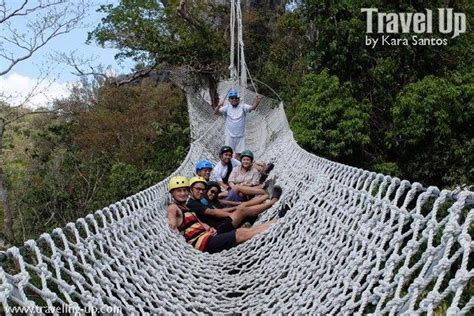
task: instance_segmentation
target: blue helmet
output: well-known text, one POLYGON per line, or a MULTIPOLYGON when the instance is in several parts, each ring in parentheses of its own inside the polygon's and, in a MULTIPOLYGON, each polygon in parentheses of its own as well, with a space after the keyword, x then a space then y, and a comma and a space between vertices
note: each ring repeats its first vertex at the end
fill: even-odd
POLYGON ((237 98, 239 97, 238 92, 237 90, 233 89, 229 91, 228 95, 229 99, 231 97, 237 97, 237 98))
POLYGON ((208 160, 200 160, 202 161, 198 161, 195 168, 196 172, 197 172, 203 169, 213 169, 213 164, 208 160))

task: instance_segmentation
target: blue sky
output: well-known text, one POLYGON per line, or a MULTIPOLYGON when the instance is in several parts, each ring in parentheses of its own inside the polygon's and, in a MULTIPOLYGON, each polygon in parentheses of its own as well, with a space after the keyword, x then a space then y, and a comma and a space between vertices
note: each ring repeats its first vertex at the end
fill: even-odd
MULTIPOLYGON (((51 58, 51 55, 58 53, 69 53, 73 51, 84 58, 95 57, 94 64, 96 65, 100 64, 106 67, 110 65, 115 73, 128 73, 132 66, 132 62, 126 62, 120 65, 115 61, 114 56, 118 51, 112 48, 102 48, 93 43, 89 45, 85 44, 88 32, 93 30, 99 23, 102 15, 96 12, 100 4, 115 3, 119 1, 109 0, 93 0, 93 5, 84 22, 88 26, 83 28, 77 29, 52 39, 49 43, 36 52, 32 57, 18 64, 7 74, 0 78, 0 92, 2 91, 16 96, 21 94, 31 88, 45 67, 51 68, 50 79, 54 81, 48 89, 45 95, 39 96, 35 102, 41 104, 30 104, 34 107, 40 105, 44 105, 53 98, 63 96, 67 94, 67 85, 78 80, 78 77, 72 74, 73 69, 65 64, 61 64, 51 58)), ((20 32, 26 29, 25 25, 29 22, 27 17, 19 17, 13 22, 20 32)), ((11 0, 6 2, 11 6, 20 5, 22 1, 18 0, 11 0)), ((0 69, 4 68, 5 62, 0 59, 0 69)), ((13 103, 20 102, 21 97, 15 97, 13 103)))
MULTIPOLYGON (((66 53, 77 49, 83 56, 97 56, 97 62, 106 66, 111 65, 117 70, 122 69, 130 70, 130 65, 118 65, 113 56, 119 51, 112 48, 104 48, 97 46, 94 42, 89 45, 85 44, 88 32, 92 31, 99 23, 103 15, 96 12, 100 4, 115 3, 118 1, 102 1, 96 0, 84 22, 88 27, 73 30, 69 33, 61 35, 50 42, 29 59, 17 65, 14 71, 20 74, 30 76, 38 76, 38 68, 33 65, 39 65, 45 62, 50 62, 49 54, 56 52, 62 52, 66 53)), ((66 81, 78 79, 75 75, 71 74, 71 69, 66 68, 61 74, 61 80, 66 81)))

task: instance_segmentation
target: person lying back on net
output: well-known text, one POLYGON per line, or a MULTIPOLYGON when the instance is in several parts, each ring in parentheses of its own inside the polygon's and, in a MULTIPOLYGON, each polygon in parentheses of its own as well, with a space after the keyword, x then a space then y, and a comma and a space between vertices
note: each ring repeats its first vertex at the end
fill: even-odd
POLYGON ((198 218, 195 213, 186 206, 186 202, 189 196, 189 182, 186 177, 176 176, 171 178, 168 184, 168 190, 172 197, 173 201, 167 208, 167 216, 169 225, 171 229, 179 231, 184 236, 185 240, 197 250, 213 253, 219 252, 226 249, 229 249, 252 238, 258 234, 265 231, 277 221, 275 220, 270 221, 251 228, 240 228, 221 233, 217 232, 217 230, 202 222, 198 218))
POLYGON ((208 181, 209 181, 214 167, 211 161, 207 160, 201 160, 196 163, 195 170, 196 175, 202 177, 208 181))
MULTIPOLYGON (((214 181, 218 182, 221 187, 225 192, 231 189, 228 183, 229 178, 231 173, 234 168, 241 166, 241 162, 233 157, 232 159, 233 149, 229 146, 225 145, 220 148, 219 153, 219 162, 213 167, 210 178, 213 182, 214 181)), ((274 167, 273 163, 266 164, 262 162, 254 162, 253 165, 260 173, 260 177, 259 182, 262 183, 265 181, 271 171, 274 167)), ((204 170, 202 173, 198 173, 198 175, 202 176, 208 180, 205 176, 204 170)))
MULTIPOLYGON (((267 194, 272 198, 275 180, 271 179, 266 181, 265 184, 261 184, 260 181, 261 175, 253 165, 254 157, 253 153, 249 150, 244 150, 241 154, 241 165, 233 169, 229 177, 228 183, 231 188, 228 193, 226 200, 241 202, 246 201, 257 195, 267 194)), ((281 188, 277 189, 281 191, 281 188)))
POLYGON ((210 188, 203 177, 194 177, 189 180, 191 195, 187 202, 186 206, 195 213, 200 221, 207 224, 212 227, 216 228, 218 233, 223 233, 238 228, 246 218, 255 219, 259 214, 273 206, 277 202, 281 195, 281 189, 271 200, 266 193, 234 207, 224 207, 219 202, 217 198, 218 195, 214 195, 212 200, 208 199, 207 190, 214 191, 219 187, 216 182, 209 182, 210 188))

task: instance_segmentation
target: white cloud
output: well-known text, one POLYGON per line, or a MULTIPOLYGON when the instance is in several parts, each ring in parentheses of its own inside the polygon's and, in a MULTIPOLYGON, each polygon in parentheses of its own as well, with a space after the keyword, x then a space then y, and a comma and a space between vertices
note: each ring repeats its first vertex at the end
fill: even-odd
POLYGON ((49 107, 52 101, 55 99, 66 97, 69 95, 69 83, 64 83, 56 82, 52 79, 40 80, 18 74, 14 72, 0 78, 0 100, 4 101, 12 106, 16 106, 25 103, 25 106, 32 108, 43 107, 49 107))

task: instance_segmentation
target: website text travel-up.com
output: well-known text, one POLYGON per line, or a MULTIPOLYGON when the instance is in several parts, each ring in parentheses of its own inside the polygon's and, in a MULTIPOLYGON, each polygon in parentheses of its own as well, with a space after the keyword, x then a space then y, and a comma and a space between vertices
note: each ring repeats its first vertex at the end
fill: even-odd
POLYGON ((35 306, 20 306, 6 307, 5 313, 14 315, 21 314, 68 314, 72 315, 95 314, 122 314, 122 308, 117 306, 104 306, 99 308, 95 307, 87 306, 83 307, 67 306, 35 306))

